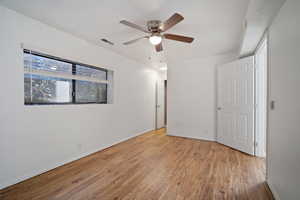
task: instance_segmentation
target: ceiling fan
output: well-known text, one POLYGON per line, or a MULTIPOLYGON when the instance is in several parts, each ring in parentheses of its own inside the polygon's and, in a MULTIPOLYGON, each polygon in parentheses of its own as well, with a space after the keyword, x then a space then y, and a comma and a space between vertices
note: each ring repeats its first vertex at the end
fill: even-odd
POLYGON ((179 35, 164 33, 163 35, 162 33, 168 30, 184 19, 184 17, 177 13, 174 13, 169 19, 164 22, 162 22, 159 20, 151 20, 147 22, 147 30, 145 27, 137 25, 128 21, 124 20, 120 21, 120 23, 143 32, 150 34, 151 35, 141 37, 127 42, 122 43, 125 45, 128 45, 136 42, 143 39, 149 39, 150 43, 155 46, 156 51, 159 52, 163 50, 162 43, 162 39, 164 38, 166 39, 189 43, 193 42, 194 38, 179 35))

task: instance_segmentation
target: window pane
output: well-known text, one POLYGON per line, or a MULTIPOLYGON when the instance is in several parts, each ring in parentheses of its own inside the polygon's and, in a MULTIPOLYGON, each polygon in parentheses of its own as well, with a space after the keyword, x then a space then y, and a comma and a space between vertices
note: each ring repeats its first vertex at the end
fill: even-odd
POLYGON ((24 83, 25 103, 67 103, 72 102, 72 80, 42 76, 38 75, 24 74, 24 83))
POLYGON ((72 64, 60 61, 53 59, 46 58, 41 56, 33 55, 26 53, 24 55, 24 68, 27 69, 33 69, 46 71, 55 72, 59 72, 63 73, 72 74, 72 64))
POLYGON ((107 85, 102 83, 98 83, 86 81, 76 81, 76 102, 79 103, 93 103, 91 102, 98 103, 106 103, 107 99, 107 85))
POLYGON ((25 104, 31 103, 31 75, 29 74, 24 74, 24 98, 25 104))
POLYGON ((100 80, 104 80, 108 79, 106 78, 106 74, 107 72, 103 70, 102 71, 99 67, 99 69, 96 69, 92 68, 79 65, 76 65, 76 75, 86 76, 96 78, 100 80))

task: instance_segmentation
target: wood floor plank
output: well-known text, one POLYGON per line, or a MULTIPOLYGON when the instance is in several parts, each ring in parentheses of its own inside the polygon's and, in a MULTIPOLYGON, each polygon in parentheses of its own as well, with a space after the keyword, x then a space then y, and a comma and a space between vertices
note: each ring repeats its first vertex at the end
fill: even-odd
POLYGON ((61 200, 87 200, 91 199, 112 200, 201 200, 235 199, 240 200, 268 200, 273 198, 264 182, 265 176, 265 164, 263 159, 250 156, 220 144, 213 142, 176 137, 165 135, 165 129, 147 133, 63 166, 2 190, 0 194, 0 200, 38 200, 42 199, 61 200))

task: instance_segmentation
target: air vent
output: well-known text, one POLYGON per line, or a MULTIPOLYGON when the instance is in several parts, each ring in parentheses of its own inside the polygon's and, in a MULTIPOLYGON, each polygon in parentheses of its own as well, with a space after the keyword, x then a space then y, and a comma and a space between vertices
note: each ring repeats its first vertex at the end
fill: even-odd
POLYGON ((113 45, 114 45, 114 43, 104 38, 103 38, 100 40, 108 44, 113 45))

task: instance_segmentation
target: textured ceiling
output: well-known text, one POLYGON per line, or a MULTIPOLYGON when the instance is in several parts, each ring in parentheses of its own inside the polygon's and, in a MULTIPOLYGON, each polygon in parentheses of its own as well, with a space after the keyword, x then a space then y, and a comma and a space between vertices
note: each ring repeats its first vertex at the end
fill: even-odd
POLYGON ((242 37, 242 29, 249 1, 250 0, 191 0, 187 1, 179 0, 88 0, 28 0, 24 1, 18 0, 0 0, 0 3, 7 7, 62 30, 82 38, 88 41, 143 63, 154 63, 165 62, 165 59, 190 59, 236 51, 238 51, 242 37), (192 44, 188 44, 165 40, 163 42, 164 49, 163 53, 156 53, 147 40, 142 41, 126 47, 121 43, 144 35, 144 33, 127 27, 119 23, 120 20, 125 19, 143 26, 146 21, 156 19, 161 20, 165 20, 176 12, 182 14, 186 19, 168 31, 169 33, 182 34, 196 38, 192 44), (114 47, 100 41, 101 38, 105 38, 115 43, 114 47))

